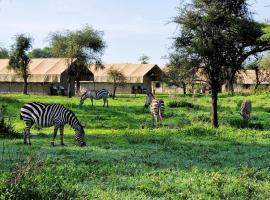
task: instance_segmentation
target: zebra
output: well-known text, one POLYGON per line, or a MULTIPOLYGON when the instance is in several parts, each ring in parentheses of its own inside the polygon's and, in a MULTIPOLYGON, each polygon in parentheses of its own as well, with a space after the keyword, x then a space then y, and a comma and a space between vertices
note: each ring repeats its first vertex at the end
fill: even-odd
POLYGON ((104 103, 103 106, 104 107, 105 107, 105 103, 107 103, 107 108, 108 106, 108 102, 109 94, 108 90, 104 89, 99 89, 101 90, 89 90, 84 93, 81 97, 80 99, 80 103, 79 106, 80 106, 84 103, 85 99, 89 98, 91 99, 92 107, 93 105, 93 99, 98 100, 102 98, 104 103))
POLYGON ((248 121, 250 118, 252 107, 251 101, 247 100, 245 101, 243 101, 241 107, 240 114, 243 118, 243 119, 248 121))
POLYGON ((154 95, 150 92, 149 92, 146 97, 145 103, 145 107, 149 107, 150 105, 150 111, 153 117, 153 127, 155 126, 155 122, 156 122, 156 126, 158 127, 162 126, 162 122, 165 109, 165 105, 163 100, 161 99, 156 99, 154 95))
POLYGON ((58 130, 60 127, 60 141, 61 139, 60 145, 64 145, 63 139, 64 129, 64 124, 69 124, 75 131, 75 138, 83 148, 86 144, 84 136, 85 136, 84 128, 79 121, 75 115, 71 110, 66 109, 63 105, 59 104, 49 104, 34 102, 25 104, 21 109, 20 117, 25 123, 26 126, 23 132, 24 136, 24 144, 27 144, 27 138, 28 140, 28 144, 31 145, 30 136, 30 128, 35 124, 41 127, 49 127, 54 126, 54 131, 52 140, 50 145, 54 146, 55 139, 57 135, 58 130))

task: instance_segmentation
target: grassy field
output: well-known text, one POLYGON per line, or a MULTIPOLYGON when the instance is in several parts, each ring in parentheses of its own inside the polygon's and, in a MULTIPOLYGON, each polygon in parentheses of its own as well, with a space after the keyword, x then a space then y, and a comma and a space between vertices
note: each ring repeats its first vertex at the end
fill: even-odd
MULTIPOLYGON (((216 130, 211 128, 210 119, 210 96, 204 96, 193 97, 157 95, 163 98, 166 104, 164 127, 159 129, 153 129, 151 124, 152 120, 148 110, 143 108, 144 104, 144 96, 121 95, 115 100, 109 100, 109 108, 102 108, 102 101, 95 101, 93 108, 89 107, 90 101, 86 102, 82 107, 78 107, 79 98, 51 97, 44 96, 0 95, 0 104, 7 104, 9 119, 15 129, 21 132, 24 126, 23 122, 19 120, 19 109, 26 102, 37 101, 51 103, 61 103, 75 112, 81 123, 87 126, 86 130, 87 147, 81 148, 74 140, 74 131, 66 125, 64 139, 66 146, 50 146, 53 128, 40 129, 36 127, 32 127, 32 146, 24 146, 22 138, 0 138, 0 199, 119 199, 270 199, 270 193, 270 93, 250 96, 235 96, 219 95, 219 108, 220 128, 216 130), (240 103, 246 99, 252 100, 253 105, 252 118, 249 124, 243 122, 239 113, 240 103)), ((59 135, 55 142, 59 143, 59 135)))

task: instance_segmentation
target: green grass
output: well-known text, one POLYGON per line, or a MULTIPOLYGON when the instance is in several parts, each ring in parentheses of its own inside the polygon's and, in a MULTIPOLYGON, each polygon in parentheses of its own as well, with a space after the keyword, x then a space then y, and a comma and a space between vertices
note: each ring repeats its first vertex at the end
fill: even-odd
MULTIPOLYGON (((0 138, 0 199, 29 199, 33 198, 40 199, 203 199, 270 199, 270 191, 270 94, 261 94, 249 96, 230 96, 221 94, 219 98, 219 110, 220 128, 216 130, 211 128, 210 119, 210 96, 199 96, 198 97, 157 95, 163 98, 166 104, 164 127, 159 129, 152 129, 152 119, 149 113, 148 109, 144 109, 144 96, 121 95, 115 100, 109 100, 109 108, 102 108, 102 101, 94 101, 94 107, 89 107, 90 101, 79 107, 79 98, 52 97, 44 96, 0 95, 0 104, 7 104, 9 118, 16 130, 21 132, 24 127, 23 122, 19 120, 19 109, 24 103, 35 101, 50 103, 60 103, 74 111, 80 120, 86 127, 87 147, 81 148, 74 140, 74 131, 66 125, 64 138, 66 146, 50 146, 53 128, 40 129, 36 127, 32 128, 32 146, 24 146, 22 138, 0 138), (243 122, 239 113, 240 103, 246 99, 251 100, 253 107, 251 121, 247 123, 243 122)), ((59 143, 59 135, 56 142, 59 143)))

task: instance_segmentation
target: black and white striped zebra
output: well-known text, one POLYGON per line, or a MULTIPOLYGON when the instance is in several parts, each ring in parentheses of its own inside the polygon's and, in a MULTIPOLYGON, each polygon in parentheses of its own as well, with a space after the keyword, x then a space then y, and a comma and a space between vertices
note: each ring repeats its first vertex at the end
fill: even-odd
POLYGON ((155 126, 155 122, 156 122, 156 126, 158 127, 162 126, 162 123, 165 109, 165 105, 163 100, 161 99, 156 99, 154 95, 152 93, 148 93, 146 97, 145 103, 145 107, 149 107, 150 105, 150 111, 153 117, 153 127, 155 126))
POLYGON ((55 139, 56 138, 58 129, 60 129, 60 141, 61 139, 60 145, 64 145, 63 139, 64 129, 64 124, 69 124, 75 131, 75 137, 81 146, 86 146, 84 135, 85 137, 84 129, 83 127, 73 112, 67 109, 63 105, 57 104, 47 104, 35 102, 31 102, 33 103, 28 103, 24 105, 21 109, 20 117, 25 123, 26 127, 24 130, 24 143, 27 144, 27 138, 28 140, 28 144, 31 145, 30 136, 30 128, 35 124, 40 127, 49 127, 54 126, 54 131, 52 140, 51 145, 55 146, 54 145, 55 139))
POLYGON ((93 102, 94 98, 96 100, 103 99, 104 105, 103 103, 103 107, 105 107, 105 103, 107 103, 107 108, 108 106, 109 93, 108 90, 104 89, 99 89, 101 90, 89 90, 87 91, 82 95, 80 99, 80 105, 79 103, 80 107, 88 97, 89 99, 90 97, 91 101, 93 107, 93 102))

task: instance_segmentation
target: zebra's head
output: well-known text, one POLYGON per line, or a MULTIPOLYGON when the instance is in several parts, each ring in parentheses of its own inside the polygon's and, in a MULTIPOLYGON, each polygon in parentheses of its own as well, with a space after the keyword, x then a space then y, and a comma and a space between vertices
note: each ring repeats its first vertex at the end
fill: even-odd
POLYGON ((86 146, 85 137, 84 127, 81 125, 80 125, 76 127, 75 131, 76 133, 75 132, 75 137, 79 143, 81 147, 86 146))
POLYGON ((86 98, 86 93, 85 93, 81 96, 79 106, 81 106, 84 102, 84 101, 86 98))
POLYGON ((154 95, 150 92, 148 93, 147 93, 145 101, 145 107, 149 107, 149 106, 152 102, 153 98, 154 100, 154 95))

